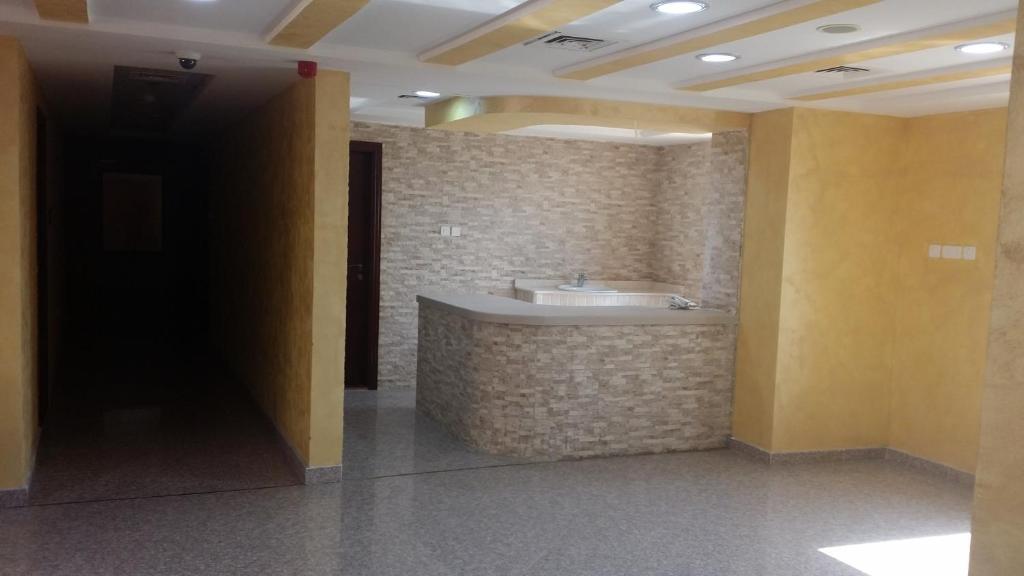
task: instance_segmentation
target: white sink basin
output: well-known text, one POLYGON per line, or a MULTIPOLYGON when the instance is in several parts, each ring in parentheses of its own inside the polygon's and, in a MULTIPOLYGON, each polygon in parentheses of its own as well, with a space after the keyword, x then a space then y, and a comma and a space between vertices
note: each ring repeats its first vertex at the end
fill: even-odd
POLYGON ((617 293, 618 290, 598 285, 585 285, 581 287, 569 284, 563 284, 558 287, 559 290, 572 292, 591 293, 617 293))

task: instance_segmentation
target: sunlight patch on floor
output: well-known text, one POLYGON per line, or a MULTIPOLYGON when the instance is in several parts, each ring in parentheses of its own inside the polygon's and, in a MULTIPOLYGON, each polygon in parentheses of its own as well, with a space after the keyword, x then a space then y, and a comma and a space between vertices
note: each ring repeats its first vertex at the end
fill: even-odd
POLYGON ((970 532, 941 536, 822 548, 819 551, 856 569, 869 576, 968 576, 971 537, 970 532))

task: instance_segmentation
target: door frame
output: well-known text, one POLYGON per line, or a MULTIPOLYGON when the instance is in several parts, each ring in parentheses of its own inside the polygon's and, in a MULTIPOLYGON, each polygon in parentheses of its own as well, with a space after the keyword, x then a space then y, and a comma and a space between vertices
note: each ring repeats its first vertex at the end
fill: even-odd
POLYGON ((369 331, 369 349, 368 372, 370 376, 366 384, 369 390, 378 390, 378 378, 379 360, 378 356, 380 323, 381 221, 383 144, 376 142, 357 141, 353 140, 350 144, 350 152, 369 153, 372 160, 371 185, 373 220, 371 224, 372 241, 371 246, 371 260, 370 281, 371 285, 369 331))

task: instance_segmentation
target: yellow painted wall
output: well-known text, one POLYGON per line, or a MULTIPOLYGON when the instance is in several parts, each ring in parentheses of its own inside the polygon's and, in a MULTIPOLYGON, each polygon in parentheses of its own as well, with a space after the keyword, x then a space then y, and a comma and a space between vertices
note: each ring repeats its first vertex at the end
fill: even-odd
POLYGON ((750 152, 742 260, 741 293, 741 322, 738 333, 733 435, 767 451, 772 447, 777 359, 787 196, 789 188, 790 158, 794 110, 788 109, 755 115, 750 130, 750 152))
MULTIPOLYGON (((971 576, 1016 576, 1024 573, 1024 442, 1024 289, 1024 167, 1020 160, 1024 155, 1024 45, 1018 43, 1015 55, 1007 134, 1005 171, 998 240, 995 284, 992 301, 987 364, 982 407, 982 420, 972 533, 971 576)), ((1024 10, 1019 10, 1019 29, 1024 29, 1024 10)))
POLYGON ((899 266, 894 314, 893 366, 891 404, 890 446, 967 472, 975 471, 995 255, 996 235, 1003 174, 1006 112, 1005 108, 920 118, 909 121, 905 149, 906 182, 898 200, 899 266), (978 261, 928 260, 927 245, 934 243, 973 245, 978 247, 978 261))
POLYGON ((4 318, 0 325, 0 490, 24 487, 28 479, 37 439, 36 378, 36 335, 35 200, 36 110, 38 95, 32 73, 19 44, 12 38, 0 37, 0 318, 4 318))
POLYGON ((779 336, 773 450, 783 452, 884 446, 887 438, 888 416, 887 388, 890 372, 890 332, 896 262, 892 233, 894 223, 892 197, 898 190, 903 121, 893 118, 798 108, 795 112, 786 221, 779 336))
POLYGON ((342 72, 322 71, 316 80, 299 81, 235 127, 221 145, 221 173, 211 201, 212 212, 214 344, 223 350, 230 368, 244 383, 308 467, 340 465, 341 447, 345 297, 345 267, 347 255, 348 75, 342 72))
POLYGON ((998 201, 1004 110, 994 110, 908 119, 795 108, 788 127, 784 110, 755 115, 753 122, 737 367, 734 436, 774 453, 892 446, 903 451, 973 472, 987 305, 990 291, 996 205, 998 201), (928 260, 929 243, 978 245, 977 262, 928 260), (774 189, 775 206, 760 201, 764 189, 774 189), (774 122, 771 138, 759 136, 756 128, 774 122), (776 258, 779 234, 783 235, 782 257, 776 258))
POLYGON ((348 238, 349 105, 349 75, 338 72, 325 71, 317 77, 315 100, 316 131, 315 138, 314 208, 315 215, 313 305, 313 352, 309 465, 313 467, 339 465, 342 449, 342 428, 344 392, 344 371, 348 238))

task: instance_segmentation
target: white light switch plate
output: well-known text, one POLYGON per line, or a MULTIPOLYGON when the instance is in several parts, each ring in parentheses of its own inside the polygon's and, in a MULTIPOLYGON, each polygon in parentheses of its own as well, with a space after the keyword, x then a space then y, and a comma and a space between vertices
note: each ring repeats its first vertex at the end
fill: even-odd
POLYGON ((929 246, 928 253, 929 258, 937 259, 942 257, 942 246, 937 244, 933 244, 929 246))
POLYGON ((977 246, 965 246, 963 249, 963 259, 966 260, 973 261, 977 259, 977 246))
POLYGON ((942 258, 947 259, 962 259, 963 255, 963 246, 957 245, 944 245, 942 248, 942 258))
POLYGON ((451 236, 456 237, 461 237, 462 233, 462 231, 461 227, 452 227, 451 230, 451 236))
POLYGON ((452 228, 449 226, 441 226, 440 231, 440 235, 444 237, 448 237, 452 235, 452 228))

